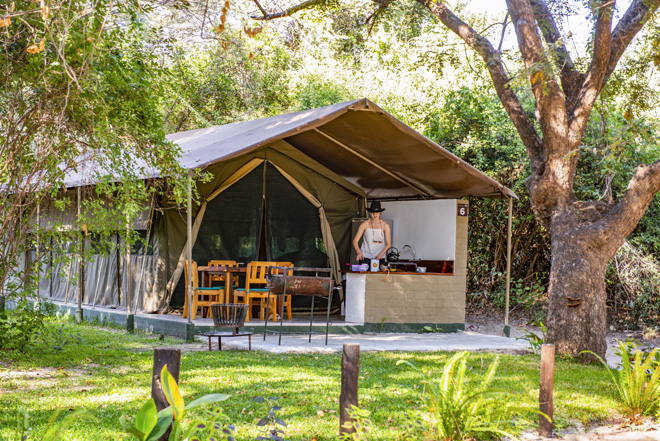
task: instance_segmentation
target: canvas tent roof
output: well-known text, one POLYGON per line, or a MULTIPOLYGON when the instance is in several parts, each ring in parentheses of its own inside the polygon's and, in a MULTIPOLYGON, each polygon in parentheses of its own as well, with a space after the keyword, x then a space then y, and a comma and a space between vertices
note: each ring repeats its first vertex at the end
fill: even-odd
POLYGON ((268 118, 176 133, 166 136, 182 148, 181 165, 187 169, 204 168, 216 163, 240 156, 277 141, 282 140, 363 190, 369 199, 422 199, 455 198, 469 196, 492 197, 516 197, 513 192, 398 120, 367 99, 361 99, 315 109, 275 116, 268 118))

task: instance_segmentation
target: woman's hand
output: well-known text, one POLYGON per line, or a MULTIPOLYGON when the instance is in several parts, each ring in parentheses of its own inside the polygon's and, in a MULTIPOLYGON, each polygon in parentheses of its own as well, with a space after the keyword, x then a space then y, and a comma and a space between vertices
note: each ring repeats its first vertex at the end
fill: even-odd
POLYGON ((364 259, 364 257, 361 251, 359 252, 357 252, 356 260, 357 259, 359 261, 364 259))

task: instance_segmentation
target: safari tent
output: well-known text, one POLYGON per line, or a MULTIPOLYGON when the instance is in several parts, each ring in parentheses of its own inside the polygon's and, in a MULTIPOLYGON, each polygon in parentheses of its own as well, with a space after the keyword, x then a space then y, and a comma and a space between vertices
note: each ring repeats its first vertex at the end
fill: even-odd
MULTIPOLYGON (((187 211, 168 200, 156 200, 131 222, 131 228, 138 230, 149 246, 140 244, 133 249, 128 264, 117 252, 106 255, 100 253, 82 265, 83 282, 76 288, 54 272, 40 280, 40 293, 53 300, 73 302, 81 295, 83 305, 124 308, 128 305, 133 311, 154 312, 183 304, 183 265, 187 243, 191 242, 193 259, 201 263, 212 259, 292 261, 296 266, 332 267, 338 281, 340 267, 350 260, 352 219, 363 216, 366 203, 374 198, 383 201, 448 199, 470 196, 503 198, 515 196, 511 191, 395 118, 367 99, 361 99, 315 109, 172 134, 166 137, 182 149, 180 164, 188 170, 201 169, 209 175, 210 181, 196 183, 200 203, 192 205, 190 235, 187 231, 187 211)), ((41 222, 46 224, 55 220, 74 225, 75 211, 61 213, 51 206, 41 209, 41 222)), ((79 194, 78 187, 94 185, 78 174, 67 181, 69 196, 75 201, 79 194)), ((154 182, 168 179, 154 172, 144 178, 154 182)), ((88 238, 85 246, 94 247, 88 238)), ((64 246, 62 252, 74 252, 64 246)), ((75 271, 76 262, 67 271, 75 271)), ((57 266, 54 260, 47 264, 57 266)))

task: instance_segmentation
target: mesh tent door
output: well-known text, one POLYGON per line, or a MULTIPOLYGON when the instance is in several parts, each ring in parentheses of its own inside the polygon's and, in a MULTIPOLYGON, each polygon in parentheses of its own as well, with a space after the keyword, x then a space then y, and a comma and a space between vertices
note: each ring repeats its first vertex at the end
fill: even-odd
MULTIPOLYGON (((258 243, 262 211, 263 179, 263 167, 257 167, 243 178, 225 190, 208 203, 193 249, 193 259, 201 266, 205 265, 211 260, 234 260, 246 263, 256 259, 258 255, 258 243)), ((172 306, 180 306, 184 304, 185 288, 185 277, 180 277, 171 301, 172 306)))
POLYGON ((319 214, 318 210, 285 178, 273 166, 267 166, 265 194, 267 253, 269 260, 291 262, 296 266, 303 267, 324 267, 328 265, 321 229, 319 214))

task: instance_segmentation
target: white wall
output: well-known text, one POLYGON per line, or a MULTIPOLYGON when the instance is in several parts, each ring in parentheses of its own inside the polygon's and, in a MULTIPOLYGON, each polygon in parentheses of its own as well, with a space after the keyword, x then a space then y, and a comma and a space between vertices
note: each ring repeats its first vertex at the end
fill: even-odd
POLYGON ((402 259, 412 258, 411 252, 404 252, 403 247, 406 243, 415 249, 417 259, 440 260, 455 260, 457 200, 429 200, 427 201, 395 201, 381 202, 385 212, 381 215, 384 220, 392 220, 392 246, 399 250, 402 259))

